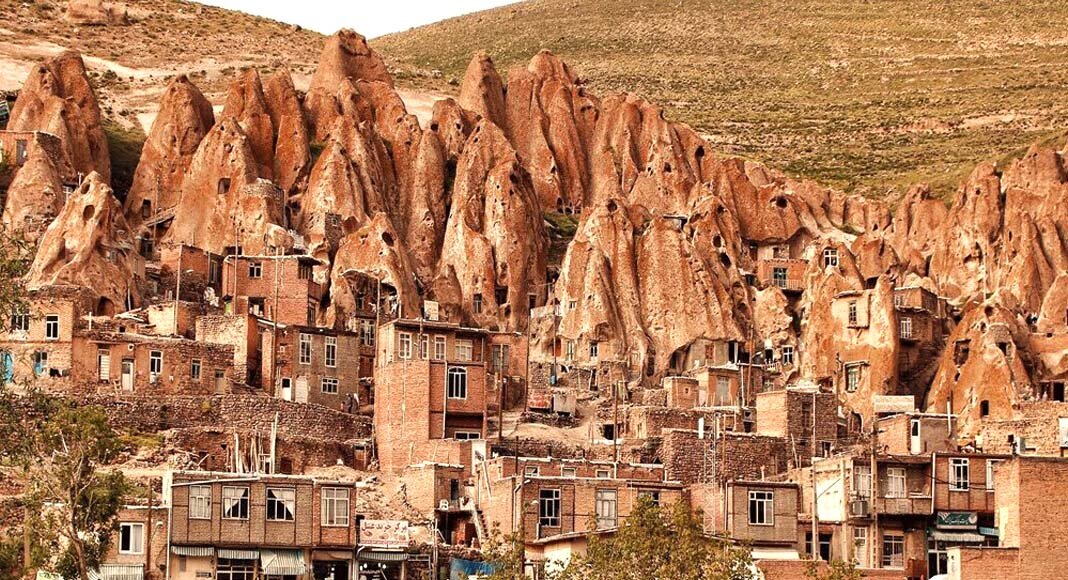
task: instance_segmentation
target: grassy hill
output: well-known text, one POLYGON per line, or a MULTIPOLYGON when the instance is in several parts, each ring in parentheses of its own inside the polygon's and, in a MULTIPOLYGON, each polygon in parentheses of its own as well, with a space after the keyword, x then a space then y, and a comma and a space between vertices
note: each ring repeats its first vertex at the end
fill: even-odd
POLYGON ((933 0, 800 0, 786 4, 772 0, 533 0, 376 39, 373 44, 399 68, 422 72, 400 82, 428 83, 426 71, 440 71, 443 85, 461 78, 470 56, 479 49, 491 53, 502 72, 545 47, 567 58, 598 93, 628 89, 665 105, 669 116, 699 128, 721 149, 760 160, 791 173, 852 190, 880 196, 923 180, 944 194, 951 191, 972 165, 1063 132, 1068 118, 1068 3, 1055 1, 933 0))

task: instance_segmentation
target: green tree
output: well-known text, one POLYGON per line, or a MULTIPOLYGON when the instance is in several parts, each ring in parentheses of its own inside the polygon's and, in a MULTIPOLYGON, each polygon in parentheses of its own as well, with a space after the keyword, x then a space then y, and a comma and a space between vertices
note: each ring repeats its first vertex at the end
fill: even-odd
POLYGON ((524 546, 518 534, 513 534, 506 536, 501 535, 495 530, 482 548, 483 555, 486 561, 497 567, 496 571, 489 576, 489 580, 526 580, 524 565, 524 546))
POLYGON ((616 533, 604 537, 591 534, 586 554, 573 557, 556 580, 750 580, 752 576, 752 564, 749 550, 710 537, 704 533, 700 522, 689 508, 681 502, 664 508, 655 505, 647 498, 642 498, 616 533))
POLYGON ((806 571, 806 577, 815 580, 861 580, 862 576, 860 571, 853 562, 845 562, 841 560, 834 560, 824 567, 822 562, 811 561, 807 564, 806 571))
MULTIPOLYGON (((27 524, 33 527, 34 542, 52 556, 55 568, 64 578, 88 580, 89 571, 99 568, 117 524, 117 516, 130 486, 120 471, 103 469, 116 458, 122 448, 119 436, 110 426, 103 411, 97 407, 83 407, 53 399, 35 390, 18 397, 5 393, 0 404, 0 418, 4 425, 0 432, 0 451, 5 463, 17 467, 25 493, 27 524)), ((23 567, 28 568, 37 562, 24 562, 23 567)))

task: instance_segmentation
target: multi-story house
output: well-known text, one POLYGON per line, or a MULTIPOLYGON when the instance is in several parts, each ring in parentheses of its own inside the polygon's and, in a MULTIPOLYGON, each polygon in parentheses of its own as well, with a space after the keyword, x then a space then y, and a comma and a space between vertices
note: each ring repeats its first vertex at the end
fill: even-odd
POLYGON ((370 403, 370 385, 373 369, 374 343, 367 340, 375 335, 307 326, 276 326, 271 323, 260 323, 263 367, 261 373, 274 396, 287 400, 318 404, 353 413, 360 404, 370 403))
POLYGON ((230 299, 234 312, 246 312, 282 324, 315 326, 324 292, 322 286, 313 279, 314 268, 319 261, 307 255, 266 255, 262 256, 230 255, 225 257, 223 265, 222 294, 230 299))

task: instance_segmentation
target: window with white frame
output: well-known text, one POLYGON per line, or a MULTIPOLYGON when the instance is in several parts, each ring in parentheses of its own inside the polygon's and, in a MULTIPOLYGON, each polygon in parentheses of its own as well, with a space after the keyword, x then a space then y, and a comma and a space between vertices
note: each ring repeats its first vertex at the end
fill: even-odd
POLYGON ((853 472, 853 492, 856 497, 863 499, 869 498, 871 491, 871 470, 869 466, 865 465, 854 465, 853 472))
POLYGON ((51 314, 45 316, 45 338, 49 340, 58 340, 59 336, 59 315, 51 314))
POLYGON ((889 568, 904 568, 904 535, 900 533, 884 532, 883 537, 882 566, 889 568))
POLYGON ((360 341, 363 346, 374 346, 375 342, 375 328, 374 321, 366 319, 360 319, 360 341))
POLYGON ((144 524, 140 523, 128 523, 124 522, 120 523, 118 553, 122 554, 139 555, 143 553, 144 549, 144 524))
POLYGON ((611 471, 608 469, 597 469, 595 472, 595 477, 599 479, 607 479, 611 478, 611 471))
POLYGON ((407 360, 412 358, 413 347, 411 334, 406 332, 401 332, 399 335, 399 339, 398 356, 400 359, 407 360))
POLYGON ((249 262, 248 267, 248 277, 252 279, 258 279, 262 277, 262 262, 249 262))
POLYGON ((855 527, 853 530, 853 559, 857 566, 861 568, 868 568, 868 532, 867 528, 861 527, 855 527))
POLYGON ((616 489, 604 489, 595 491, 595 503, 596 523, 597 529, 601 530, 613 528, 617 526, 617 503, 618 497, 616 489))
POLYGON ((425 360, 429 359, 429 336, 425 334, 421 334, 419 337, 419 357, 421 360, 425 360))
POLYGON ((995 468, 1003 460, 992 459, 988 459, 986 463, 986 471, 985 475, 986 479, 985 484, 987 492, 995 492, 995 468))
POLYGON ((774 525, 774 492, 766 490, 750 490, 748 496, 748 521, 750 525, 774 525))
POLYGON ((222 519, 247 520, 249 517, 249 487, 224 486, 222 490, 222 519))
POLYGON ((294 521, 295 499, 295 489, 291 488, 267 488, 266 493, 266 521, 294 521))
POLYGON ((192 380, 200 380, 201 376, 202 366, 202 361, 199 359, 192 359, 191 362, 190 375, 192 380))
POLYGON ((193 485, 189 487, 189 498, 188 515, 189 519, 211 519, 211 509, 212 487, 205 485, 193 485))
POLYGON ((856 392, 859 387, 861 375, 861 369, 860 365, 850 365, 846 367, 846 392, 856 392))
POLYGON ((154 350, 149 352, 149 367, 150 381, 155 382, 162 373, 162 368, 163 352, 154 350))
POLYGON ((462 367, 453 367, 448 369, 447 384, 447 397, 451 399, 467 399, 468 377, 467 369, 462 367))
POLYGON ((302 333, 299 336, 299 364, 304 365, 310 365, 312 357, 312 338, 310 334, 302 333))
POLYGON ((455 348, 457 361, 473 361, 473 344, 471 340, 457 340, 455 348))
POLYGON ((561 471, 561 476, 565 478, 577 478, 577 472, 576 468, 572 467, 563 467, 561 471))
POLYGON ((575 354, 575 341, 571 340, 567 340, 566 343, 565 356, 565 360, 571 361, 574 360, 575 354))
POLYGON ((10 318, 10 330, 13 332, 24 332, 29 330, 30 320, 30 315, 22 310, 12 314, 10 318))
POLYGON ((784 365, 794 365, 794 347, 789 345, 782 347, 781 360, 784 365))
POLYGON ((544 527, 560 527, 561 505, 561 493, 559 489, 542 489, 539 493, 539 524, 544 527))
POLYGON ((907 497, 906 486, 906 472, 905 468, 899 467, 889 467, 887 470, 887 479, 888 483, 886 497, 891 498, 899 499, 907 497))
POLYGON ((901 338, 908 339, 912 339, 912 332, 913 328, 912 323, 912 318, 907 316, 900 319, 900 332, 901 338))
POLYGON ((332 527, 347 527, 349 524, 349 493, 347 489, 343 488, 332 488, 328 487, 322 489, 321 496, 321 522, 323 526, 332 527))
POLYGON ((477 431, 456 431, 453 436, 453 439, 460 440, 478 440, 482 439, 482 434, 477 431))
POLYGON ((321 380, 321 392, 325 394, 337 394, 339 391, 339 379, 332 377, 323 377, 321 380))
POLYGON ((337 366, 337 338, 332 336, 327 336, 325 339, 325 367, 333 368, 337 366))
POLYGON ((838 250, 835 248, 826 248, 823 252, 824 267, 836 267, 839 265, 839 261, 838 250))
POLYGON ((540 466, 524 466, 524 477, 536 477, 540 476, 540 466))
POLYGON ((851 326, 858 326, 858 306, 856 301, 850 301, 848 305, 848 324, 851 326))
POLYGON ((970 463, 968 458, 950 458, 950 464, 949 477, 950 481, 949 486, 950 491, 968 491, 970 479, 970 463))
POLYGON ((433 359, 439 361, 445 360, 446 356, 446 337, 441 335, 436 335, 434 338, 434 342, 433 359))
POLYGON ((592 359, 597 359, 599 355, 599 343, 595 341, 591 341, 589 345, 589 357, 592 359))

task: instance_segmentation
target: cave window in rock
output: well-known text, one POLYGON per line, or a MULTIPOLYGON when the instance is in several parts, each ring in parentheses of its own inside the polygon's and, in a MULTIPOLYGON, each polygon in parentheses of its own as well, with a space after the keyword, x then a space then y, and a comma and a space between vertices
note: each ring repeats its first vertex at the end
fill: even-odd
POLYGON ((776 196, 772 201, 775 206, 781 209, 787 209, 788 203, 785 197, 781 196, 776 196))
POLYGON ((1011 360, 1013 355, 1012 348, 1012 344, 1008 342, 1004 341, 998 341, 996 344, 1003 354, 1007 359, 1011 360))
POLYGON ((718 248, 722 248, 723 246, 723 239, 721 235, 717 234, 713 237, 712 242, 714 247, 718 248))
POLYGON ((229 193, 231 186, 231 178, 221 178, 218 182, 217 193, 221 195, 229 193))
POLYGON ((599 343, 595 341, 591 341, 589 345, 589 355, 590 359, 597 359, 599 355, 599 343))
POLYGON ((475 293, 472 298, 472 309, 473 313, 478 314, 482 313, 482 295, 479 293, 475 293))
POLYGON ((982 400, 980 403, 980 413, 981 417, 987 417, 990 413, 990 405, 988 400, 982 400))
POLYGON ((113 302, 107 298, 101 297, 97 303, 96 314, 99 316, 106 316, 110 317, 115 315, 115 307, 113 302))
POLYGON ((858 307, 856 301, 851 301, 848 305, 848 322, 849 326, 854 327, 858 325, 858 307))
POLYGON ((791 345, 787 345, 782 347, 781 356, 781 361, 783 365, 792 366, 794 363, 794 347, 791 345))
POLYGON ((154 251, 154 241, 152 237, 147 235, 139 238, 139 253, 144 257, 149 259, 152 258, 154 251))
POLYGON ((141 217, 146 219, 150 217, 152 209, 152 205, 150 200, 143 200, 141 206, 141 217))
POLYGON ((859 387, 861 378, 861 365, 856 364, 846 366, 846 392, 852 393, 857 391, 859 387))
POLYGON ((722 265, 728 268, 731 267, 732 263, 730 257, 725 253, 720 253, 719 255, 722 265))
POLYGON ((533 311, 537 306, 537 295, 534 293, 528 293, 528 310, 533 311))
POLYGON ((826 248, 823 252, 824 267, 837 267, 839 264, 839 259, 838 250, 835 248, 826 248))
POLYGON ((602 438, 605 440, 614 441, 616 438, 616 426, 612 424, 602 424, 602 438))
POLYGON ((498 306, 504 305, 508 300, 508 286, 497 286, 495 289, 495 301, 498 306))

